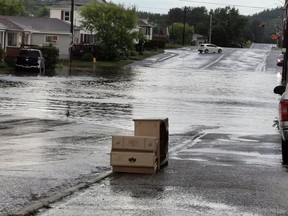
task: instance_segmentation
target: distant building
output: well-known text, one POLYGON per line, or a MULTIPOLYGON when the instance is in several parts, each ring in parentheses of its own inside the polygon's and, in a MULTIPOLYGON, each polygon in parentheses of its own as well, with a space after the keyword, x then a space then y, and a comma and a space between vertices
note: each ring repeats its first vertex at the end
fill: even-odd
POLYGON ((199 34, 193 34, 191 44, 196 46, 200 46, 199 45, 207 42, 207 37, 199 34))
POLYGON ((150 24, 149 23, 147 19, 139 19, 138 22, 139 31, 142 32, 147 40, 152 40, 153 32, 153 26, 150 24))

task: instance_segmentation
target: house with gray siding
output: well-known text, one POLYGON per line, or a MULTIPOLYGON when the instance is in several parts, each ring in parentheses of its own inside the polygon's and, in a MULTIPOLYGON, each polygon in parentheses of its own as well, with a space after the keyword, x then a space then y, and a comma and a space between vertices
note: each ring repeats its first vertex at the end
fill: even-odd
POLYGON ((0 16, 0 40, 2 41, 1 46, 6 51, 10 48, 18 48, 24 45, 39 45, 37 46, 52 44, 59 48, 59 52, 60 58, 65 59, 69 58, 69 46, 71 42, 70 24, 64 21, 58 19, 48 18, 23 17, 15 16, 0 16))

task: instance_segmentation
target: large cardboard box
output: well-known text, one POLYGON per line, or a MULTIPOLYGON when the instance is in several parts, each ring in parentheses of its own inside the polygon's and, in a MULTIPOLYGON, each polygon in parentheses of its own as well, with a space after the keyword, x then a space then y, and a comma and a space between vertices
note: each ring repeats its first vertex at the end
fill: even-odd
POLYGON ((157 152, 158 165, 157 168, 159 170, 161 166, 167 165, 168 163, 168 149, 169 133, 169 129, 168 118, 150 119, 133 119, 134 123, 134 135, 137 136, 146 136, 157 137, 159 140, 159 144, 156 152, 157 152))
POLYGON ((113 172, 121 172, 138 173, 153 174, 156 172, 158 165, 157 151, 159 144, 159 140, 157 137, 145 136, 112 136, 112 148, 110 156, 110 163, 112 167, 113 172))
POLYGON ((157 137, 137 136, 112 136, 112 150, 132 150, 151 151, 157 151, 158 139, 157 137))

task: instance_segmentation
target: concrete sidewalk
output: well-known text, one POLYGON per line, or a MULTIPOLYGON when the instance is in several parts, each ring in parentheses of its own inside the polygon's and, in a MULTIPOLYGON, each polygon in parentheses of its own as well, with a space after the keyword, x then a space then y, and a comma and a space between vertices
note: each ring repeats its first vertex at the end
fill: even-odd
MULTIPOLYGON (((163 215, 190 215, 214 215, 242 215, 268 215, 265 213, 270 212, 269 206, 262 206, 261 200, 255 200, 255 196, 251 195, 250 191, 258 191, 257 186, 247 184, 244 189, 237 173, 241 173, 245 172, 245 168, 237 165, 234 167, 216 166, 212 164, 188 160, 180 160, 175 158, 169 160, 169 164, 154 175, 119 173, 111 173, 105 176, 102 176, 102 180, 93 184, 88 188, 78 191, 72 195, 56 203, 45 206, 39 211, 37 215, 46 216, 52 216, 67 215, 71 216, 86 215, 163 215)), ((261 197, 261 191, 257 196, 261 197)))

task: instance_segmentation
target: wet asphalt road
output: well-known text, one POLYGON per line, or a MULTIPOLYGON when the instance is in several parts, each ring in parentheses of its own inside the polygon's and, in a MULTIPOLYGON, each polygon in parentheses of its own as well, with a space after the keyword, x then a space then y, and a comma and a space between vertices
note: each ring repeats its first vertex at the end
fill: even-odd
MULTIPOLYGON (((111 145, 111 135, 120 134, 133 134, 133 118, 146 117, 169 117, 170 140, 169 144, 171 165, 164 172, 174 171, 173 164, 183 162, 189 167, 195 166, 193 173, 187 172, 187 177, 192 178, 199 184, 204 181, 221 194, 229 193, 221 187, 221 182, 227 182, 237 189, 244 188, 249 193, 255 193, 264 206, 276 202, 269 210, 279 208, 279 214, 286 211, 287 197, 286 168, 281 165, 279 138, 276 128, 272 127, 277 111, 278 96, 273 94, 273 88, 280 82, 279 69, 276 65, 276 58, 280 50, 271 50, 271 45, 257 44, 251 49, 227 49, 221 54, 199 54, 190 48, 168 51, 163 55, 151 58, 118 71, 110 70, 71 74, 64 77, 22 76, 0 75, 0 120, 1 124, 0 167, 0 214, 6 215, 40 198, 90 179, 110 169, 109 156, 111 145), (258 180, 263 180, 258 184, 246 186, 251 178, 256 179, 255 172, 258 180), (231 167, 231 172, 226 173, 225 167, 231 167), (238 174, 234 169, 241 170, 238 174), (194 135, 200 136, 195 140, 194 135), (202 170, 202 166, 209 169, 202 170), (247 173, 242 177, 240 173, 247 173)), ((258 201, 235 196, 235 202, 251 202, 251 209, 258 201)), ((204 186, 194 189, 208 197, 209 189, 205 194, 204 186)), ((234 202, 223 197, 218 198, 223 202, 234 202)), ((256 213, 263 213, 268 209, 264 208, 256 213)), ((105 181, 113 181, 113 177, 105 181)))

